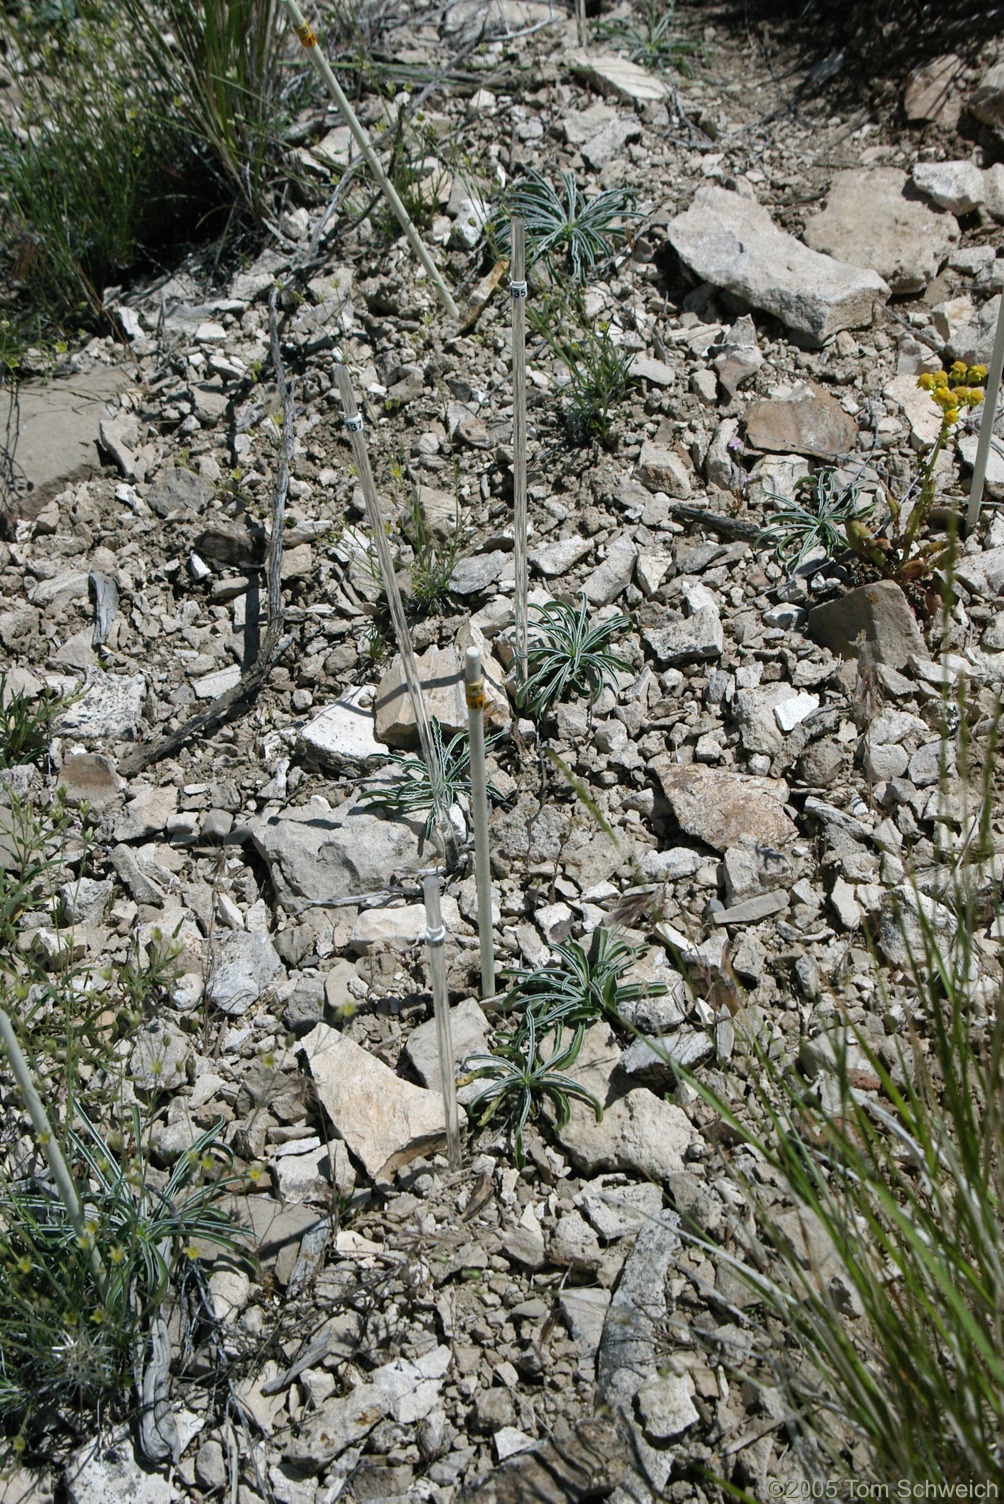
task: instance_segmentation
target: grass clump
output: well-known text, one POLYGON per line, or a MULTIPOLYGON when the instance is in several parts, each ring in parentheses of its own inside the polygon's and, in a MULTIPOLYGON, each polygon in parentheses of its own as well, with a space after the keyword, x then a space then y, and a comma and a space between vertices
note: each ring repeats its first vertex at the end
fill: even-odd
POLYGON ((200 1256, 199 1242, 209 1242, 236 1254, 241 1244, 241 1229, 214 1203, 235 1178, 228 1173, 232 1155, 220 1140, 221 1122, 201 1135, 159 1188, 143 1155, 138 1112, 133 1129, 133 1153, 120 1164, 108 1143, 78 1108, 81 1132, 71 1129, 67 1136, 69 1163, 85 1213, 85 1231, 80 1236, 49 1178, 38 1171, 0 1178, 0 1266, 5 1296, 0 1305, 0 1443, 15 1457, 36 1455, 89 1429, 96 1412, 110 1418, 131 1411, 136 1374, 144 1366, 150 1320, 163 1304, 176 1278, 200 1256))
POLYGON ((675 71, 687 77, 692 75, 692 60, 703 56, 705 50, 701 44, 683 39, 675 33, 675 4, 664 0, 643 0, 635 14, 627 18, 615 18, 598 23, 593 30, 596 38, 623 49, 632 61, 648 69, 660 72, 675 71))
POLYGON ((616 671, 631 672, 631 666, 610 652, 607 646, 611 639, 631 626, 628 618, 618 613, 598 623, 589 622, 589 602, 583 593, 577 608, 561 601, 552 601, 541 607, 535 607, 538 617, 527 653, 528 678, 519 690, 519 704, 537 716, 549 711, 555 704, 572 696, 588 696, 590 705, 597 701, 605 686, 616 684, 616 671))
MULTIPOLYGON (((937 928, 920 903, 912 920, 901 919, 912 1024, 904 1040, 877 1049, 868 1033, 839 1018, 827 1053, 785 1065, 761 1047, 751 1047, 746 1064, 748 1094, 741 1112, 691 1075, 694 1088, 715 1107, 746 1150, 742 1186, 774 1251, 750 1244, 745 1263, 716 1250, 785 1329, 785 1348, 770 1359, 785 1392, 804 1465, 817 1477, 867 1479, 894 1489, 899 1480, 926 1481, 948 1488, 1000 1479, 1004 1465, 1004 1026, 997 916, 988 933, 983 903, 986 866, 946 856, 948 888, 943 896, 959 919, 954 935, 937 928), (778 1187, 814 1238, 792 1236, 792 1222, 764 1197, 763 1186, 778 1187)), ((991 757, 976 827, 987 837, 993 818, 991 757)))
POLYGON ((154 10, 137 0, 94 0, 61 8, 57 24, 44 26, 36 8, 20 7, 0 18, 0 43, 17 85, 15 108, 0 121, 0 174, 5 192, 0 221, 6 276, 23 297, 15 318, 36 326, 94 325, 104 314, 103 290, 164 249, 225 228, 236 212, 262 222, 274 207, 285 153, 282 138, 289 107, 284 12, 279 0, 173 0, 154 10))

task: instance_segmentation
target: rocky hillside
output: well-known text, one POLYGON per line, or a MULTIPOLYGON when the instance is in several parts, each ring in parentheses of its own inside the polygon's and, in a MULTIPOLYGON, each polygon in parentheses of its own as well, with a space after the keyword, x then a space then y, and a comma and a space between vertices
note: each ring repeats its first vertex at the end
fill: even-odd
MULTIPOLYGON (((45 756, 3 773, 7 873, 17 872, 17 812, 64 791, 61 903, 18 910, 16 955, 73 978, 82 1013, 110 964, 146 978, 105 1017, 110 1057, 81 1076, 109 1135, 141 1113, 152 1185, 163 1187, 198 1137, 221 1120, 253 1267, 199 1242, 168 1314, 169 1361, 153 1428, 76 1435, 68 1459, 10 1473, 3 1500, 138 1501, 467 1501, 721 1499, 702 1467, 765 1499, 811 1477, 781 1387, 785 1334, 732 1269, 690 1235, 742 1261, 770 1245, 731 1173, 754 1162, 674 1065, 687 1066, 743 1114, 755 1080, 748 1042, 798 1060, 825 1100, 845 1020, 895 1069, 909 1027, 926 1028, 910 965, 926 922, 952 937, 948 856, 971 841, 976 785, 1004 676, 1004 424, 998 419, 980 524, 960 545, 947 613, 941 610, 944 549, 905 588, 845 545, 780 558, 764 528, 822 472, 888 545, 887 496, 909 503, 942 420, 919 376, 989 361, 1004 285, 1004 60, 943 55, 902 81, 895 107, 875 116, 724 10, 681 8, 673 25, 691 46, 690 75, 629 64, 613 36, 579 47, 574 19, 534 0, 493 0, 487 41, 484 5, 462 1, 395 33, 398 63, 448 75, 420 104, 428 244, 465 310, 461 325, 443 315, 405 240, 327 200, 356 151, 337 113, 304 118, 296 155, 311 190, 254 258, 221 280, 208 253, 109 297, 117 331, 60 354, 30 351, 11 404, 0 620, 6 695, 59 696, 45 756), (490 683, 494 935, 500 968, 533 968, 606 926, 638 949, 621 1026, 593 1022, 568 1073, 604 1107, 573 1100, 567 1123, 530 1121, 520 1170, 503 1114, 464 1126, 464 1170, 448 1171, 420 880, 437 859, 423 822, 372 805, 418 744, 331 371, 338 360, 351 371, 432 713, 448 738, 466 727, 462 650, 481 645, 490 683), (627 376, 602 442, 570 443, 568 410, 579 398, 545 270, 531 271, 528 349, 531 603, 587 600, 591 619, 629 618, 610 646, 624 663, 593 705, 574 697, 530 718, 507 692, 514 590, 510 305, 484 227, 504 188, 526 171, 572 174, 585 195, 630 188, 635 212, 582 289, 578 352, 613 351, 627 376), (268 615, 267 563, 281 463, 283 405, 272 357, 269 296, 294 425, 281 555, 281 620, 268 615)), ((501 1014, 479 996, 474 867, 468 859, 442 886, 457 1061, 491 1048, 501 1014)), ((981 409, 971 409, 938 456, 932 541, 965 506, 981 409)), ((827 1269, 833 1248, 765 1170, 764 1199, 812 1268, 827 1269)), ((974 1018, 994 1008, 996 947, 990 909, 975 941, 974 1018)), ((39 1171, 5 1079, 4 1177, 39 1171)), ((361 101, 370 128, 410 100, 361 101)), ((854 1085, 879 1093, 863 1055, 854 1085)))

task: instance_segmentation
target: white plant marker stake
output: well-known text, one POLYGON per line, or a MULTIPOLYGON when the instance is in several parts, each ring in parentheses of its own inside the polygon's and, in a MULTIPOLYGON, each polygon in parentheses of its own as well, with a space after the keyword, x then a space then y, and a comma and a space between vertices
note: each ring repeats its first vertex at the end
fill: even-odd
POLYGON ((525 224, 521 217, 512 217, 511 225, 510 291, 512 302, 512 377, 513 399, 515 604, 517 679, 520 686, 525 683, 527 666, 528 594, 527 438, 525 340, 525 317, 527 290, 525 275, 525 224))
POLYGON ((54 1134, 47 1114, 7 1013, 0 1008, 0 1039, 5 1046, 11 1071, 19 1087, 39 1144, 49 1166, 55 1185, 81 1246, 87 1250, 92 1272, 103 1300, 107 1299, 107 1276, 97 1247, 92 1236, 88 1231, 76 1186, 54 1134))
POLYGON ((410 633, 401 598, 363 434, 363 420, 357 409, 348 368, 336 363, 334 371, 360 484, 366 503, 370 527, 379 560, 382 577, 424 758, 429 774, 433 795, 437 830, 448 870, 454 870, 459 863, 457 841, 444 797, 442 768, 432 735, 410 633))
POLYGON ((420 236, 408 212, 387 175, 365 131, 338 82, 296 0, 283 0, 299 40, 308 52, 316 70, 326 85, 375 179, 397 218, 410 245, 428 274, 449 316, 459 320, 460 310, 420 236))
POLYGON ((477 647, 469 647, 466 652, 465 680, 470 752, 472 822, 473 826, 482 994, 483 1001, 495 995, 495 966, 492 919, 492 896, 486 784, 484 721, 485 694, 480 651, 477 647))
POLYGON ((451 1032, 444 950, 446 931, 442 920, 438 874, 431 874, 423 880, 423 891, 426 915, 428 946, 442 1091, 445 1113, 448 1161, 451 1172, 460 1170, 462 1161, 454 1059, 451 1032))
POLYGON ((584 51, 588 46, 588 32, 586 18, 585 0, 576 0, 576 13, 578 40, 579 45, 584 51))
POLYGON ((982 416, 966 520, 966 533, 971 534, 978 521, 998 402, 1004 365, 1004 298, 1002 298, 998 314, 994 343, 986 383, 982 416))

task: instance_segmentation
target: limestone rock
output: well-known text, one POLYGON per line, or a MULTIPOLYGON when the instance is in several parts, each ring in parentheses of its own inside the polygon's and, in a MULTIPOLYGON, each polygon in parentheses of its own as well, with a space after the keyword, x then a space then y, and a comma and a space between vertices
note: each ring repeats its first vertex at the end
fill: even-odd
POLYGON ((387 748, 376 740, 372 705, 374 690, 372 686, 363 686, 348 691, 336 702, 322 710, 300 730, 297 740, 302 754, 322 767, 340 769, 346 765, 367 767, 386 758, 387 748))
POLYGON ((146 498, 148 506, 162 519, 179 514, 183 517, 198 514, 205 509, 212 493, 212 484, 194 471, 180 466, 170 466, 159 472, 146 498))
POLYGON ((105 755, 82 752, 71 752, 64 757, 58 776, 58 786, 65 791, 67 802, 72 805, 86 802, 95 810, 103 809, 121 798, 124 782, 111 759, 105 755))
POLYGON ((123 368, 101 368, 43 382, 25 382, 19 385, 16 461, 32 491, 19 499, 25 516, 36 517, 47 500, 70 482, 84 478, 99 468, 98 440, 100 423, 106 415, 106 403, 132 384, 131 373, 123 368))
POLYGON ((589 602, 596 607, 606 605, 616 600, 630 584, 638 554, 637 548, 629 535, 622 535, 611 543, 603 560, 586 578, 583 588, 589 602))
POLYGON ((464 1488, 458 1497, 458 1504, 559 1504, 575 1504, 579 1501, 605 1499, 623 1479, 627 1457, 625 1444, 612 1420, 602 1418, 579 1421, 569 1439, 552 1438, 532 1449, 523 1451, 493 1469, 491 1473, 464 1488))
MULTIPOLYGON (((455 1062, 460 1065, 470 1055, 487 1053, 489 1045, 489 1022, 479 1004, 473 999, 466 999, 450 1010, 450 1030, 455 1062)), ((406 1054, 419 1079, 431 1090, 438 1092, 442 1091, 436 1020, 432 1019, 412 1030, 406 1046, 406 1054)), ((482 1089, 483 1082, 479 1080, 460 1090, 465 1104, 482 1089)))
MULTIPOLYGON (((433 646, 416 659, 428 716, 439 720, 444 734, 448 738, 468 726, 462 667, 457 651, 451 647, 443 649, 433 646)), ((418 730, 400 656, 396 655, 380 681, 374 706, 376 739, 388 746, 413 749, 419 746, 418 730)))
POLYGON ((995 331, 1000 312, 1002 294, 998 294, 981 307, 973 319, 953 330, 946 346, 946 355, 951 360, 964 360, 969 364, 980 363, 989 364, 995 331))
POLYGON ((373 1179, 390 1182, 400 1167, 419 1154, 435 1149, 446 1136, 442 1095, 405 1082, 380 1060, 324 1023, 319 1023, 300 1043, 320 1100, 336 1130, 373 1179))
POLYGON ((777 228, 765 208, 739 194, 713 185, 699 188, 690 209, 670 221, 667 234, 675 250, 696 276, 775 316, 808 341, 820 344, 840 330, 870 325, 874 300, 886 301, 890 290, 879 275, 817 253, 777 228))
POLYGON ((249 827, 255 846, 268 864, 278 899, 290 912, 296 912, 301 900, 341 899, 384 888, 393 877, 417 872, 421 866, 418 837, 421 827, 407 822, 387 820, 359 808, 356 795, 334 811, 324 798, 315 797, 304 806, 254 820, 249 827))
POLYGON ((777 453, 795 453, 831 460, 852 450, 857 442, 857 425, 834 398, 815 386, 806 385, 787 400, 767 400, 754 403, 746 412, 747 443, 754 449, 777 453))
POLYGON ((528 562, 535 570, 546 578, 564 575, 591 552, 593 545, 589 539, 578 536, 574 536, 537 545, 528 551, 528 562))
POLYGON ((687 499, 692 495, 691 474, 688 466, 680 455, 664 445, 645 439, 638 463, 638 478, 650 491, 661 491, 672 498, 687 499))
POLYGON ((679 766, 664 755, 654 760, 652 767, 662 786, 675 818, 682 829, 720 852, 747 842, 760 843, 776 848, 793 839, 798 831, 783 809, 788 796, 787 786, 781 781, 749 776, 695 765, 679 766))
POLYGON ((957 125, 963 106, 962 83, 965 65, 960 57, 952 53, 937 57, 913 71, 908 78, 904 94, 904 113, 910 122, 928 122, 952 129, 957 125))
POLYGON ((145 786, 135 789, 132 797, 115 819, 112 832, 114 840, 119 842, 138 840, 151 835, 158 835, 164 831, 170 818, 177 812, 179 790, 175 785, 160 786, 145 786))
POLYGON ((241 1016, 253 1005, 283 969, 281 960, 267 937, 241 930, 229 932, 220 942, 218 956, 212 970, 208 991, 211 1001, 223 1012, 232 1016, 241 1016))
POLYGON ((670 86, 665 80, 649 72, 623 56, 576 52, 567 57, 566 64, 573 72, 594 84, 600 91, 633 104, 646 104, 659 102, 670 94, 670 86))
MULTIPOLYGON (((61 712, 54 726, 60 734, 90 741, 132 739, 139 725, 146 692, 146 683, 143 674, 126 676, 94 671, 90 676, 82 695, 61 712)), ((65 687, 72 694, 78 687, 72 680, 65 687)))
POLYGON ((961 235, 954 216, 934 209, 916 194, 907 196, 908 175, 896 168, 875 168, 864 171, 857 169, 837 173, 832 181, 825 208, 806 222, 804 237, 810 247, 840 260, 875 271, 896 295, 922 291, 935 276, 961 235))
POLYGON ((66 1466, 65 1474, 70 1504, 172 1504, 180 1498, 179 1492, 166 1476, 147 1470, 137 1459, 133 1442, 126 1429, 88 1443, 72 1456, 66 1466))
POLYGON ((381 1418, 389 1417, 402 1426, 411 1425, 429 1415, 438 1404, 452 1354, 449 1346, 440 1345, 417 1359, 401 1358, 375 1369, 345 1395, 330 1397, 323 1402, 317 1414, 308 1418, 298 1437, 286 1445, 285 1456, 291 1464, 316 1473, 370 1432, 381 1418))
POLYGON ((580 1170, 589 1176, 600 1170, 631 1169, 658 1182, 683 1167, 683 1155, 691 1139, 691 1124, 681 1109, 658 1098, 645 1087, 637 1087, 618 1097, 611 1094, 610 1078, 620 1056, 607 1025, 595 1025, 587 1031, 576 1065, 576 1079, 599 1100, 604 1109, 602 1121, 596 1122, 593 1110, 584 1103, 572 1102, 569 1122, 555 1133, 580 1170))
POLYGON ((734 397, 738 389, 756 373, 763 364, 763 356, 758 347, 755 325, 748 314, 738 319, 715 347, 714 364, 720 382, 728 397, 734 397))
POLYGON ((926 647, 916 620, 900 587, 893 581, 881 581, 861 586, 833 601, 816 606, 808 613, 806 631, 813 640, 845 658, 859 657, 862 643, 866 644, 873 661, 898 669, 904 668, 912 655, 926 657, 926 647))
POLYGON ((689 1374, 671 1375, 664 1377, 655 1374, 642 1385, 637 1394, 637 1404, 646 1434, 656 1442, 668 1441, 679 1435, 701 1418, 693 1403, 694 1387, 693 1380, 689 1374))
POLYGON ((993 127, 1000 133, 1004 134, 1004 59, 992 65, 984 74, 979 84, 967 101, 968 110, 976 119, 993 127))
MULTIPOLYGON (((1004 441, 992 435, 990 445, 985 476, 985 494, 995 499, 1004 498, 1004 441)), ((957 447, 962 458, 971 471, 974 466, 979 439, 977 433, 970 433, 959 438, 957 447)))
POLYGON ((985 191, 982 171, 971 162, 963 160, 947 162, 926 162, 916 164, 913 170, 913 181, 917 189, 929 197, 942 208, 961 215, 971 212, 984 202, 985 191))

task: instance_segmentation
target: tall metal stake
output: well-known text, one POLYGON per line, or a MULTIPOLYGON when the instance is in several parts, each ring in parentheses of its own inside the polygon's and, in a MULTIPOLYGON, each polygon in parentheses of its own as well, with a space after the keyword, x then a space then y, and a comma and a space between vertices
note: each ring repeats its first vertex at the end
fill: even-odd
POLYGON ((471 805, 474 836, 475 869, 480 950, 481 991, 483 1000, 495 995, 495 967, 492 913, 492 900, 485 756, 484 717, 485 696, 480 650, 470 646, 466 651, 465 668, 466 701, 468 713, 471 781, 471 805))
POLYGON ((994 343, 986 383, 984 403, 966 520, 966 533, 971 534, 978 520, 991 445, 1004 365, 1004 299, 1002 297, 998 315, 994 343))
POLYGON ((439 877, 436 873, 424 878, 423 887, 427 927, 427 936, 443 1100, 445 1112, 448 1161, 452 1172, 461 1169, 461 1146, 454 1060, 451 1032, 444 950, 446 932, 441 913, 439 877))
POLYGON ((512 302, 512 379, 513 401, 515 604, 516 650, 519 686, 526 681, 528 635, 528 562, 526 373, 525 354, 525 320, 527 289, 525 277, 525 224, 521 217, 512 217, 511 224, 510 290, 512 302))
POLYGON ((363 420, 357 409, 349 371, 344 365, 335 364, 334 373, 343 408, 345 421, 368 514, 370 527, 379 560, 382 577, 424 758, 429 773, 433 796, 437 833, 441 842, 447 869, 452 872, 459 864, 457 838, 451 822, 445 797, 441 763, 432 736, 410 633, 398 585, 363 434, 363 420))
POLYGON ((335 102, 361 153, 400 224, 409 243, 428 274, 450 318, 460 319, 460 311, 405 207, 383 168, 366 133, 339 84, 296 0, 283 0, 297 35, 335 102))
POLYGON ((578 44, 584 51, 588 46, 588 31, 586 17, 586 0, 576 0, 576 13, 578 44))

